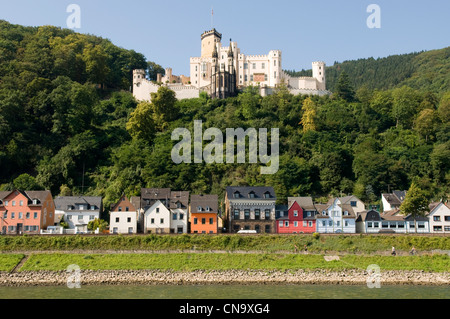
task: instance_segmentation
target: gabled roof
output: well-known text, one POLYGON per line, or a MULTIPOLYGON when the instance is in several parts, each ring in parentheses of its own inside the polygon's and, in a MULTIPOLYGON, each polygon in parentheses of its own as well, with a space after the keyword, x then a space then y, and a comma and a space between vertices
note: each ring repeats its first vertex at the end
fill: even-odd
POLYGON ((189 198, 190 192, 188 191, 172 191, 170 197, 170 202, 169 207, 170 209, 174 209, 178 208, 178 203, 180 203, 181 207, 179 208, 187 209, 189 205, 189 198))
POLYGON ((370 211, 365 211, 358 213, 358 215, 356 219, 356 222, 363 221, 380 221, 382 220, 380 212, 379 212, 375 210, 368 210, 370 211))
POLYGON ((275 200, 276 198, 275 192, 273 188, 274 187, 246 187, 230 186, 226 188, 226 190, 227 196, 229 200, 235 199, 233 195, 238 192, 240 196, 240 199, 244 199, 275 200), (255 195, 254 198, 250 198, 249 195, 252 191, 255 195), (265 193, 269 194, 269 198, 264 198, 264 194, 267 194, 265 193))
POLYGON ((87 204, 91 206, 95 206, 96 210, 100 210, 102 206, 102 197, 92 196, 60 196, 55 198, 54 202, 55 204, 55 208, 58 210, 66 211, 67 210, 69 206, 74 206, 78 204, 87 204))
POLYGON ((435 202, 430 204, 429 206, 430 210, 429 211, 426 215, 428 216, 431 215, 442 206, 446 207, 448 211, 450 208, 449 204, 446 203, 442 201, 440 202, 435 202))
POLYGON ((312 197, 288 197, 288 205, 291 206, 295 200, 303 210, 316 210, 316 208, 313 202, 313 201, 312 197))
POLYGON ((393 193, 389 194, 386 193, 382 195, 388 203, 392 206, 400 206, 404 200, 406 195, 406 191, 400 191, 396 190, 398 191, 393 191, 393 193))
POLYGON ((218 213, 218 195, 191 195, 191 213, 218 213), (206 211, 206 207, 210 207, 210 211, 206 211), (202 211, 198 211, 199 207, 201 207, 202 211))
POLYGON ((47 199, 50 194, 51 197, 51 192, 47 190, 43 191, 26 191, 14 190, 12 191, 4 191, 0 192, 0 200, 4 201, 3 200, 10 195, 15 192, 17 192, 21 194, 26 197, 28 201, 27 205, 40 206, 41 206, 43 202, 47 199), (37 204, 33 204, 33 200, 37 200, 37 204))

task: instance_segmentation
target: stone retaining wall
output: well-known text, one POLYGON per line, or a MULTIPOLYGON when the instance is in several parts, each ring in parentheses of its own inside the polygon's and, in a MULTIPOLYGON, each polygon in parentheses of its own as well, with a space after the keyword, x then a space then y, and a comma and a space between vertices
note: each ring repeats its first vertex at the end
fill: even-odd
MULTIPOLYGON (((333 271, 321 270, 307 271, 303 270, 293 271, 210 271, 178 272, 151 270, 115 270, 110 271, 81 271, 80 276, 81 286, 86 285, 183 285, 200 284, 204 285, 213 284, 227 285, 232 284, 323 284, 366 285, 369 274, 365 271, 359 270, 333 271)), ((35 272, 0 273, 0 286, 57 286, 66 285, 70 274, 65 271, 56 272, 41 271, 35 272)), ((380 285, 450 285, 450 273, 429 273, 422 271, 381 271, 380 285)))

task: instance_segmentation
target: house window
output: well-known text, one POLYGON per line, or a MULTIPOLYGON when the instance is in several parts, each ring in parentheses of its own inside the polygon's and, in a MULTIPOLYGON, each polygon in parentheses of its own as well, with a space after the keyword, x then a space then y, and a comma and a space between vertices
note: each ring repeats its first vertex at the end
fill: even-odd
POLYGON ((197 225, 198 223, 198 218, 194 218, 194 224, 197 225))
POLYGON ((4 217, 2 218, 7 219, 7 212, 4 212, 4 217))
POLYGON ((261 66, 262 69, 265 69, 265 63, 262 63, 261 66))
POLYGON ((89 218, 89 220, 94 220, 95 219, 95 215, 90 215, 89 218))
POLYGON ((202 218, 202 225, 205 225, 206 223, 206 218, 202 218))
POLYGON ((379 228, 379 222, 374 222, 374 226, 375 228, 379 228))
POLYGON ((234 193, 234 198, 236 199, 240 197, 240 193, 239 192, 235 192, 237 193, 234 193))
POLYGON ((160 220, 160 224, 164 224, 164 219, 162 217, 160 220))
MULTIPOLYGON (((306 227, 307 225, 307 221, 303 221, 303 227, 306 227)), ((325 224, 324 225, 325 227, 325 224)))
POLYGON ((372 228, 373 226, 372 222, 368 222, 367 225, 368 228, 372 228))
POLYGON ((266 192, 265 194, 264 192, 264 197, 265 199, 269 199, 270 197, 270 193, 266 192))
POLYGON ((245 211, 244 209, 244 214, 245 220, 249 220, 250 218, 250 210, 246 209, 245 211))
POLYGON ((450 226, 444 226, 444 231, 448 232, 449 230, 450 232, 450 226))
POLYGON ((12 206, 15 206, 16 202, 14 201, 12 201, 12 206))
POLYGON ((120 213, 122 211, 122 207, 119 207, 118 210, 120 213))
POLYGON ((438 232, 442 231, 442 226, 433 226, 433 231, 438 232))
POLYGON ((340 227, 340 221, 336 221, 336 226, 339 227, 340 227))
POLYGON ((260 210, 259 209, 255 209, 255 220, 260 220, 260 210))
POLYGON ((294 227, 298 227, 298 222, 296 221, 294 221, 294 227))
POLYGON ((252 73, 250 76, 250 81, 254 81, 254 76, 252 73))
POLYGON ((283 221, 279 221, 279 227, 283 227, 284 226, 283 221))
POLYGON ((255 194, 253 191, 249 193, 249 198, 255 198, 255 194))
POLYGON ((19 206, 23 206, 23 200, 20 200, 19 205, 19 206))
POLYGON ((289 221, 285 221, 285 227, 289 227, 289 221))
POLYGON ((259 225, 255 225, 255 231, 258 233, 260 233, 260 226, 259 225))
POLYGON ((211 210, 209 206, 207 206, 206 209, 207 212, 210 212, 211 210))
POLYGON ((5 206, 8 206, 8 201, 5 201, 5 206))
MULTIPOLYGON (((72 220, 72 215, 67 215, 67 219, 70 220, 72 220)), ((35 212, 35 214, 36 214, 36 213, 35 212)), ((36 218, 36 217, 35 216, 35 218, 36 218)))
POLYGON ((154 224, 155 222, 154 218, 151 219, 151 224, 154 224))
POLYGON ((21 212, 19 212, 19 219, 23 219, 23 213, 21 212))
POLYGON ((183 220, 184 219, 184 215, 185 214, 181 213, 179 215, 179 220, 183 220))
POLYGON ((270 225, 265 225, 265 233, 271 233, 271 229, 270 225))
POLYGON ((172 215, 173 219, 173 220, 177 220, 177 213, 173 213, 173 217, 172 215))
POLYGON ((235 211, 234 209, 234 218, 235 220, 239 220, 240 218, 240 211, 236 209, 235 211))
POLYGON ((308 224, 309 227, 312 227, 313 226, 313 222, 311 221, 309 221, 308 224))
POLYGON ((34 217, 33 215, 34 219, 37 219, 38 213, 36 212, 34 212, 34 217))
POLYGON ((330 219, 329 224, 330 227, 333 226, 333 221, 331 220, 330 219))
POLYGON ((433 221, 440 221, 440 216, 433 216, 433 221))
POLYGON ((198 206, 197 209, 198 212, 201 212, 202 211, 202 207, 200 206, 198 206))
POLYGON ((322 226, 325 227, 326 225, 326 221, 322 221, 322 226))
POLYGON ((253 63, 252 67, 255 71, 256 67, 256 63, 253 63))
POLYGON ((355 201, 351 201, 351 203, 350 201, 351 207, 356 207, 357 206, 357 202, 355 201))
POLYGON ((157 208, 156 209, 156 213, 159 213, 160 211, 159 207, 157 208))
POLYGON ((450 216, 445 216, 444 219, 446 222, 450 221, 450 216))
POLYGON ((307 213, 307 217, 311 217, 311 212, 309 210, 307 213))
POLYGON ((267 209, 265 211, 265 219, 269 220, 270 218, 270 211, 271 210, 267 209))
POLYGON ((79 210, 84 210, 84 205, 79 205, 79 210))
POLYGON ((345 222, 344 220, 344 226, 347 227, 349 226, 347 219, 345 222))
POLYGON ((116 217, 115 222, 118 223, 119 223, 119 217, 116 217))
POLYGON ((298 211, 296 210, 294 210, 293 215, 295 217, 299 216, 298 215, 298 211))
POLYGON ((129 211, 129 207, 126 207, 125 211, 128 212, 129 211))
POLYGON ((80 220, 78 221, 83 220, 83 215, 78 215, 78 220, 80 220))
POLYGON ((209 218, 209 224, 212 225, 214 224, 214 222, 213 218, 209 218))
POLYGON ((131 218, 129 216, 127 219, 128 224, 129 223, 131 223, 131 218))

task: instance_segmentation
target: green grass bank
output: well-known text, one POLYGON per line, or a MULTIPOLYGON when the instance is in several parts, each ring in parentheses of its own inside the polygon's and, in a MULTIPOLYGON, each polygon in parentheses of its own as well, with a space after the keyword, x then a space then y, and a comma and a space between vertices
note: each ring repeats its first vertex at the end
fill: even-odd
POLYGON ((168 235, 122 235, 84 236, 80 235, 62 236, 0 236, 0 251, 5 252, 38 251, 65 251, 88 250, 92 251, 111 250, 148 250, 152 251, 171 250, 186 251, 190 250, 203 251, 219 250, 228 251, 271 252, 293 252, 296 246, 302 251, 306 245, 308 252, 316 253, 341 252, 370 254, 382 252, 389 253, 393 245, 398 251, 408 252, 413 245, 419 252, 438 250, 450 250, 450 236, 393 235, 274 235, 243 236, 239 235, 189 235, 185 234, 176 236, 168 235))

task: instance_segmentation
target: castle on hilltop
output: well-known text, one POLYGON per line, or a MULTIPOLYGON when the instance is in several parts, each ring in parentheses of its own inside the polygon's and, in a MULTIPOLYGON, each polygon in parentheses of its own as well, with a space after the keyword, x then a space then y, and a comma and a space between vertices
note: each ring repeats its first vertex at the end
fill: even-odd
POLYGON ((278 50, 272 50, 266 55, 246 55, 241 52, 236 43, 231 41, 228 47, 222 47, 222 35, 215 29, 202 33, 201 38, 201 57, 190 57, 190 77, 172 75, 172 69, 168 68, 165 76, 159 75, 156 83, 147 80, 145 70, 133 70, 133 94, 137 100, 150 100, 150 93, 155 93, 161 85, 165 85, 175 92, 177 99, 195 98, 199 96, 200 92, 206 92, 213 98, 225 98, 236 95, 239 90, 249 86, 259 87, 260 94, 264 96, 272 94, 275 88, 284 83, 292 94, 324 95, 331 94, 326 88, 325 62, 312 62, 312 77, 291 77, 282 70, 282 52, 278 50))

